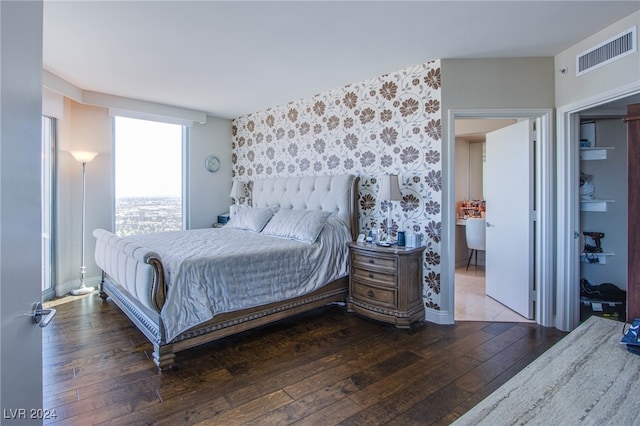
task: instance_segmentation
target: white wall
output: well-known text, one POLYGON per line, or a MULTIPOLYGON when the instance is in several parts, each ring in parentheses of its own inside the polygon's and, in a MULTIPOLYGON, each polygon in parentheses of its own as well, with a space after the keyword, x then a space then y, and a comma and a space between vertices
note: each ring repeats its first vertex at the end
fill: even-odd
MULTIPOLYGON (((469 193, 469 175, 470 171, 469 164, 469 142, 461 138, 456 138, 455 151, 455 166, 456 170, 455 191, 455 197, 456 207, 463 200, 468 199, 469 193)), ((456 267, 466 264, 469 253, 466 245, 465 226, 456 225, 455 230, 455 257, 456 267)))
POLYGON ((456 138, 455 153, 456 180, 455 183, 455 198, 456 202, 469 199, 469 189, 470 165, 469 161, 470 159, 469 144, 468 140, 461 138, 456 138))
MULTIPOLYGON (((484 199, 483 192, 483 141, 472 141, 462 138, 456 138, 455 155, 456 178, 455 183, 455 201, 457 207, 461 201, 468 200, 480 200, 484 199)), ((455 253, 456 267, 465 266, 468 259, 469 252, 467 247, 465 234, 466 230, 465 226, 460 225, 456 225, 455 232, 456 232, 455 239, 456 249, 455 253)), ((484 251, 478 257, 478 265, 484 265, 484 251)))
POLYGON ((555 99, 554 94, 554 68, 553 57, 543 58, 505 58, 483 59, 442 59, 442 78, 443 92, 442 99, 444 112, 450 109, 493 109, 516 108, 553 108, 555 99))
POLYGON ((556 282, 559 283, 555 297, 556 301, 556 327, 569 332, 579 324, 578 284, 580 276, 577 254, 580 249, 579 240, 573 239, 573 233, 579 229, 580 224, 576 205, 578 188, 577 180, 578 172, 577 150, 574 145, 578 142, 577 126, 573 126, 572 121, 580 112, 608 102, 640 92, 640 53, 636 52, 578 77, 575 76, 575 55, 585 50, 603 42, 635 25, 640 27, 640 12, 636 12, 598 32, 556 56, 554 62, 556 77, 557 137, 556 141, 558 162, 556 170, 557 187, 556 248, 557 256, 556 269, 556 282), (567 67, 566 75, 560 76, 559 69, 567 67))
POLYGON ((484 200, 484 160, 483 162, 485 146, 484 141, 474 141, 469 144, 469 199, 474 200, 484 200))
POLYGON ((81 259, 81 225, 82 167, 68 151, 73 150, 91 151, 100 153, 86 167, 86 221, 85 244, 85 263, 87 270, 88 285, 94 285, 100 277, 100 271, 93 261, 95 241, 91 234, 92 230, 96 228, 111 229, 112 195, 111 160, 112 132, 111 119, 106 108, 85 105, 66 99, 64 103, 64 118, 58 120, 58 134, 56 200, 56 275, 54 282, 57 296, 67 293, 71 288, 79 286, 81 259))
POLYGON ((639 11, 598 32, 554 57, 554 65, 556 76, 555 93, 556 105, 561 106, 605 93, 611 90, 629 85, 639 86, 640 82, 640 47, 636 40, 636 45, 639 49, 634 53, 601 67, 580 76, 576 77, 576 55, 605 41, 634 26, 640 31, 640 11, 639 11), (559 70, 566 67, 567 71, 566 75, 561 75, 559 70))
POLYGON ((218 215, 229 211, 231 200, 229 196, 232 182, 232 161, 231 120, 224 119, 208 116, 206 124, 192 126, 190 133, 189 159, 190 163, 190 228, 200 228, 211 227, 217 220, 218 215), (215 155, 220 159, 221 163, 220 169, 214 173, 209 172, 204 168, 205 158, 210 155, 215 155))

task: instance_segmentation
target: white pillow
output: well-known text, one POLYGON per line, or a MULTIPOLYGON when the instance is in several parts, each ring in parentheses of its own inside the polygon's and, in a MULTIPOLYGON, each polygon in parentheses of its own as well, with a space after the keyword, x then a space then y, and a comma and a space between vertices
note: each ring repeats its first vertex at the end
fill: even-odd
POLYGON ((330 214, 329 212, 317 210, 306 210, 280 209, 267 224, 261 232, 262 234, 290 239, 301 241, 310 244, 315 242, 330 214))
POLYGON ((260 232, 273 216, 273 211, 268 208, 245 208, 239 210, 229 221, 224 227, 226 228, 235 229, 248 230, 254 232, 260 232))

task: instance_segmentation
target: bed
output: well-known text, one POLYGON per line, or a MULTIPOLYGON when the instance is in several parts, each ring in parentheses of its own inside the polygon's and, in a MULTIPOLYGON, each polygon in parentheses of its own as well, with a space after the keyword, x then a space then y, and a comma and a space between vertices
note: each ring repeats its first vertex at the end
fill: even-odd
POLYGON ((356 208, 357 198, 357 178, 352 175, 270 178, 255 180, 249 184, 251 206, 240 210, 227 225, 220 228, 198 229, 121 237, 102 229, 92 231, 96 239, 95 260, 103 272, 99 292, 103 299, 110 298, 122 310, 153 345, 153 362, 161 370, 173 367, 176 352, 307 311, 331 303, 345 301, 348 290, 348 242, 353 241, 358 232, 356 208))

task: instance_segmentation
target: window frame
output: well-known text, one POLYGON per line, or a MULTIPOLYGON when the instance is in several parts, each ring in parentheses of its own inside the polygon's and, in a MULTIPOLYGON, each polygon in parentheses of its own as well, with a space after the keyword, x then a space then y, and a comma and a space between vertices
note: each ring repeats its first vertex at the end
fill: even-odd
POLYGON ((169 120, 164 120, 160 118, 156 119, 146 116, 142 118, 137 114, 126 114, 119 110, 118 114, 111 113, 111 123, 112 135, 111 148, 112 152, 111 171, 112 182, 111 211, 111 229, 116 233, 116 130, 116 120, 118 117, 145 121, 153 121, 166 124, 179 125, 182 129, 181 154, 181 165, 182 169, 181 180, 181 199, 182 229, 189 229, 189 204, 189 164, 188 160, 189 156, 189 149, 190 127, 184 124, 173 122, 169 120))
POLYGON ((57 182, 57 159, 58 123, 56 118, 48 115, 42 114, 42 138, 41 187, 41 257, 42 265, 41 282, 42 300, 48 300, 53 299, 55 295, 56 264, 57 260, 56 251, 56 231, 57 227, 56 202, 57 198, 56 194, 57 182), (48 216, 49 234, 48 257, 44 251, 45 245, 45 231, 44 226, 48 216), (48 147, 45 140, 45 122, 49 123, 49 128, 48 147), (45 200, 45 190, 48 190, 48 206, 45 200), (46 278, 44 274, 48 275, 48 287, 44 287, 46 278), (45 164, 48 157, 48 171, 45 164), (46 178, 49 182, 46 186, 46 178))

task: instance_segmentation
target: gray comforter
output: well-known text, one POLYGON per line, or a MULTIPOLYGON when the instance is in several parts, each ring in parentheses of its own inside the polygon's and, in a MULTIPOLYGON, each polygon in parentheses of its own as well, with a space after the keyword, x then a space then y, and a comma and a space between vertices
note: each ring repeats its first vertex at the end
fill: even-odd
POLYGON ((348 275, 348 244, 352 239, 346 225, 338 219, 330 218, 325 225, 317 241, 312 244, 233 229, 217 228, 157 233, 131 236, 124 238, 158 253, 162 259, 168 284, 167 300, 161 312, 161 316, 166 328, 166 338, 168 343, 183 331, 212 319, 216 315, 284 300, 311 292, 336 279, 348 275))

